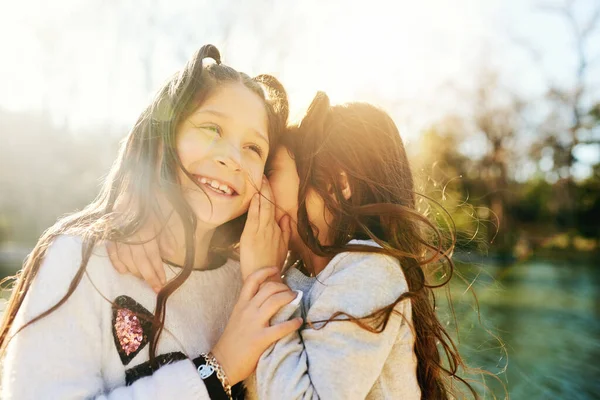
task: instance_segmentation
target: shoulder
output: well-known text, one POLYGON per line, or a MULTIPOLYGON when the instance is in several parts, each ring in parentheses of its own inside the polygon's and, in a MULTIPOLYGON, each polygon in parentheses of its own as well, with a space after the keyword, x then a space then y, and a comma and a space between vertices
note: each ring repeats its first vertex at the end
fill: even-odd
POLYGON ((331 307, 333 311, 343 311, 359 317, 373 312, 395 302, 402 294, 408 291, 408 286, 401 267, 398 260, 390 256, 376 253, 360 252, 345 252, 337 255, 319 275, 315 284, 314 296, 319 297, 318 302, 322 304, 328 303, 327 309, 331 307))
MULTIPOLYGON (((68 298, 67 303, 94 304, 96 300, 94 296, 90 296, 88 291, 89 279, 81 270, 84 247, 85 247, 83 238, 75 236, 60 235, 52 239, 45 250, 35 249, 33 253, 42 258, 37 261, 38 269, 29 287, 20 311, 21 317, 28 320, 46 311, 60 301, 69 293, 74 294, 68 298), (72 288, 77 278, 79 281, 73 290, 72 288)), ((21 276, 28 276, 26 272, 21 276)))
POLYGON ((99 242, 92 245, 87 243, 82 236, 60 235, 52 240, 40 261, 39 269, 31 286, 36 292, 49 297, 55 297, 68 291, 75 278, 80 278, 75 291, 79 291, 81 286, 93 286, 108 293, 112 287, 119 284, 123 278, 112 266, 104 242, 99 242))
MULTIPOLYGON (((398 259, 388 255, 371 252, 346 252, 336 255, 319 276, 319 279, 330 284, 336 284, 351 283, 360 287, 367 285, 373 287, 381 286, 386 287, 394 286, 398 290, 403 292, 408 290, 407 283, 399 261, 398 259)), ((373 241, 362 241, 354 240, 350 244, 357 244, 378 247, 373 241)))
POLYGON ((72 279, 82 261, 83 239, 76 236, 61 235, 56 237, 49 243, 48 247, 40 261, 40 265, 36 280, 41 280, 47 283, 54 283, 59 284, 66 279, 72 279))
POLYGON ((46 254, 46 259, 50 257, 57 258, 64 258, 62 257, 71 258, 74 256, 80 256, 83 248, 83 238, 78 236, 64 235, 59 235, 52 240, 49 245, 46 254))
POLYGON ((45 253, 38 273, 39 279, 49 280, 58 282, 67 279, 71 280, 80 269, 85 254, 89 249, 89 258, 87 259, 86 268, 87 272, 97 274, 97 270, 110 271, 114 270, 111 266, 106 249, 103 242, 96 243, 93 247, 88 249, 84 239, 80 236, 60 235, 53 239, 45 253))

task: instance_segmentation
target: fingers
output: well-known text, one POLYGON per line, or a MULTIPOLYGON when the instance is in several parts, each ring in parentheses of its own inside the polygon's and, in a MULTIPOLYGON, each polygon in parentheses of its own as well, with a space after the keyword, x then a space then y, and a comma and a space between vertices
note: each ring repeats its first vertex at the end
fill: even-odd
POLYGON ((277 273, 279 273, 279 269, 275 267, 268 267, 266 268, 262 268, 251 273, 245 280, 239 296, 239 301, 249 302, 257 293, 261 284, 269 278, 277 273))
POLYGON ((128 269, 121 261, 118 256, 118 251, 116 243, 111 241, 106 241, 105 245, 106 245, 108 255, 111 262, 113 266, 119 273, 124 274, 128 273, 128 269))
POLYGON ((282 283, 272 281, 268 281, 261 285, 255 296, 252 298, 251 302, 255 307, 259 308, 272 296, 279 293, 284 292, 291 292, 288 286, 282 283))
POLYGON ((143 244, 142 246, 145 252, 146 256, 159 280, 160 287, 166 285, 166 275, 160 254, 159 244, 157 240, 153 240, 143 244))
POLYGON ((140 250, 139 247, 129 244, 125 243, 118 243, 117 245, 119 252, 119 257, 126 266, 129 272, 138 278, 143 279, 139 266, 145 264, 141 261, 141 257, 146 258, 145 253, 142 248, 143 255, 139 254, 140 250))
POLYGON ((107 242, 106 244, 110 260, 117 271, 123 274, 130 274, 144 280, 152 287, 154 291, 158 292, 166 282, 166 276, 158 248, 158 244, 154 241, 148 243, 136 245, 130 244, 107 242))
POLYGON ((257 232, 259 227, 259 218, 260 198, 260 194, 256 192, 253 196, 251 200, 247 216, 246 225, 245 223, 244 231, 253 234, 257 232))
POLYGON ((273 201, 273 196, 271 188, 269 183, 267 179, 263 177, 260 199, 260 207, 259 218, 261 227, 265 227, 269 224, 273 222, 275 217, 275 209, 273 201))
POLYGON ((261 193, 264 197, 267 201, 268 200, 269 204, 273 204, 273 197, 272 190, 270 186, 270 183, 266 177, 267 176, 263 176, 262 180, 261 193))
MULTIPOLYGON (((132 254, 132 264, 137 270, 141 276, 153 289, 156 292, 160 291, 162 285, 156 270, 146 252, 144 245, 129 245, 129 248, 132 254)), ((162 264, 159 268, 162 269, 162 264)))
POLYGON ((297 318, 266 328, 265 335, 265 339, 271 343, 273 343, 277 341, 291 333, 297 331, 301 326, 303 321, 302 318, 297 318))
POLYGON ((142 277, 138 270, 133 262, 133 258, 131 250, 129 245, 116 242, 116 252, 117 256, 121 263, 126 269, 126 273, 131 274, 139 278, 143 278, 142 277))
MULTIPOLYGON (((166 282, 166 275, 164 271, 161 254, 160 232, 161 228, 157 226, 156 227, 150 224, 147 224, 142 227, 135 240, 140 243, 145 257, 148 261, 158 276, 161 284, 164 285, 166 282)), ((140 261, 144 261, 143 257, 140 251, 140 261)))
POLYGON ((162 287, 162 285, 158 276, 158 275, 152 266, 148 262, 139 267, 139 272, 144 280, 150 285, 155 292, 159 292, 162 287))
POLYGON ((287 214, 280 219, 279 224, 282 234, 283 244, 286 250, 289 248, 289 243, 291 235, 291 217, 287 214))
POLYGON ((260 308, 261 314, 265 318, 265 322, 269 321, 281 308, 290 303, 296 298, 298 294, 290 290, 287 290, 274 294, 264 301, 264 302, 260 308))

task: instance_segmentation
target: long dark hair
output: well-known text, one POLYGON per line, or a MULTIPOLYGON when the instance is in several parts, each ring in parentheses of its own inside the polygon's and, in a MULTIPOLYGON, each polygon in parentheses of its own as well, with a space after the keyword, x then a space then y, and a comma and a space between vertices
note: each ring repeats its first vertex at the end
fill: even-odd
MULTIPOLYGON (((288 115, 287 97, 282 85, 273 76, 263 75, 253 78, 221 63, 220 53, 215 46, 205 45, 193 55, 184 68, 164 84, 151 103, 143 112, 121 146, 119 154, 97 198, 81 211, 60 220, 43 234, 16 277, 16 282, 2 320, 0 331, 0 356, 8 344, 11 327, 32 282, 39 270, 47 250, 55 238, 60 235, 75 235, 83 238, 82 261, 67 293, 56 304, 21 327, 15 333, 49 314, 64 304, 82 279, 95 245, 103 239, 125 244, 153 214, 160 215, 157 193, 163 194, 182 221, 186 247, 185 262, 177 276, 160 291, 157 297, 151 333, 149 337, 151 363, 155 360, 157 344, 164 325, 167 298, 191 275, 194 260, 196 217, 182 196, 177 176, 179 170, 186 172, 176 152, 175 141, 177 127, 216 89, 224 83, 240 82, 263 99, 268 118, 270 149, 276 148, 278 134, 285 128, 288 115), (213 59, 215 63, 205 63, 206 58, 213 59)), ((245 219, 244 215, 217 228, 211 243, 213 251, 230 252, 239 241, 245 219)))
POLYGON ((317 255, 327 258, 346 251, 383 253, 398 259, 410 289, 391 304, 361 319, 341 312, 333 314, 325 324, 340 320, 349 320, 372 332, 383 332, 396 304, 406 299, 411 301, 418 383, 424 398, 446 399, 453 394, 451 379, 462 382, 474 398, 479 397, 470 384, 458 375, 459 369, 465 366, 456 346, 436 315, 434 289, 445 285, 451 279, 454 269, 451 257, 455 241, 454 234, 446 235, 421 212, 417 211, 413 177, 402 139, 394 122, 384 111, 366 103, 353 103, 332 107, 326 94, 318 93, 301 122, 282 137, 282 144, 294 155, 300 180, 298 222, 298 232, 306 246, 317 255), (331 214, 329 245, 320 244, 317 228, 309 221, 306 205, 307 192, 313 189, 323 200, 326 208, 331 214), (382 248, 346 244, 351 239, 372 239, 382 248), (345 200, 340 173, 346 173, 352 196, 345 200), (442 362, 440 349, 445 357, 446 365, 442 362))

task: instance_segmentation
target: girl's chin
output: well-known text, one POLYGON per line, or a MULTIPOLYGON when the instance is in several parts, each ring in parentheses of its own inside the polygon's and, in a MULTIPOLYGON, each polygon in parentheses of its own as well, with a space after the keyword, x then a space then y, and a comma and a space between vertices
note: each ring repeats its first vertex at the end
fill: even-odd
POLYGON ((204 226, 210 229, 215 229, 222 225, 223 225, 237 218, 238 217, 233 217, 229 216, 225 217, 220 217, 212 216, 214 217, 200 216, 197 215, 197 222, 199 226, 204 226))
POLYGON ((217 204, 212 205, 213 211, 211 214, 211 204, 203 204, 192 205, 192 209, 197 219, 198 225, 204 225, 213 229, 218 227, 237 218, 247 212, 247 207, 240 209, 235 212, 231 212, 231 209, 223 209, 217 204))
POLYGON ((224 213, 216 212, 211 215, 207 213, 203 210, 205 212, 199 213, 195 213, 197 218, 198 225, 207 226, 205 227, 215 229, 220 226, 232 221, 244 214, 247 211, 232 213, 224 213))

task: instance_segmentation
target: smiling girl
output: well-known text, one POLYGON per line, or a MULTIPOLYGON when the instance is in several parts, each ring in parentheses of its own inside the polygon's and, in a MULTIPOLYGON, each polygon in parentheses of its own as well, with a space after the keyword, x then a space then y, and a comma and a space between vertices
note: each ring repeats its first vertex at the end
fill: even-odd
POLYGON ((295 296, 284 286, 261 284, 278 271, 273 268, 257 269, 242 282, 238 262, 227 257, 239 241, 246 212, 255 192, 260 189, 266 160, 276 143, 276 136, 288 117, 285 94, 274 78, 264 76, 253 79, 222 64, 216 47, 204 46, 179 73, 167 82, 130 132, 98 198, 82 211, 65 218, 44 233, 19 273, 0 328, 0 347, 3 352, 2 399, 155 399, 164 398, 195 399, 231 398, 231 387, 250 375, 264 348, 300 326, 299 319, 269 327, 269 319, 295 296), (135 239, 143 225, 161 226, 157 241, 169 243, 166 273, 168 283, 157 293, 133 276, 118 274, 111 265, 104 243, 109 240, 118 249, 135 239), (204 63, 210 57, 217 63, 204 63))

